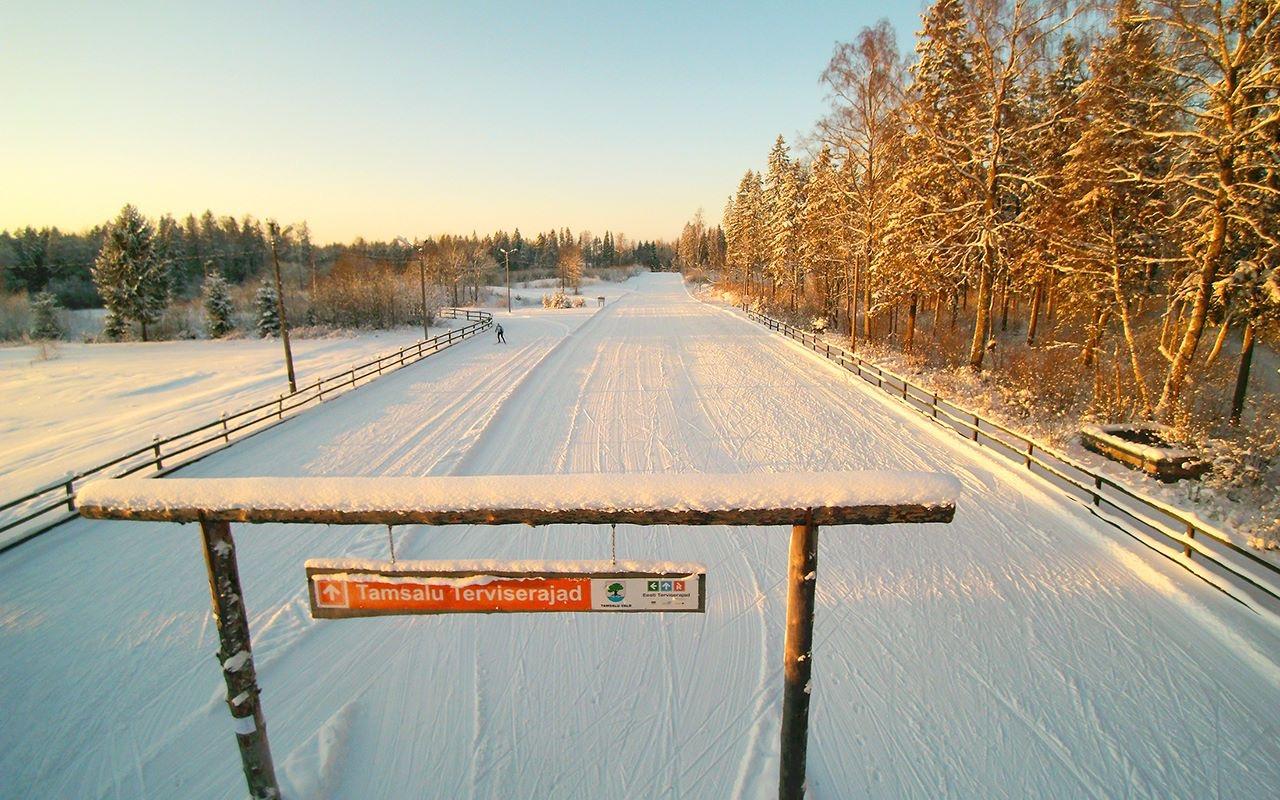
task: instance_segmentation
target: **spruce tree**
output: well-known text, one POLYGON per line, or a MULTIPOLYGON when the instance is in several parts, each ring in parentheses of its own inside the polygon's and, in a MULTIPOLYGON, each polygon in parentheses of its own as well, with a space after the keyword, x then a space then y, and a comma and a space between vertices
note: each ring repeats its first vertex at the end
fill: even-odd
POLYGON ((102 336, 108 341, 121 341, 126 337, 128 325, 127 321, 110 308, 108 308, 103 319, 103 325, 102 336))
POLYGON ((799 187, 796 170, 783 137, 779 134, 769 155, 763 190, 765 237, 764 243, 767 255, 767 270, 771 283, 771 292, 780 286, 790 293, 793 308, 797 289, 795 278, 795 264, 797 260, 798 240, 799 187))
POLYGON ((221 338, 229 333, 234 327, 232 320, 234 311, 227 282, 216 268, 211 268, 203 283, 202 290, 203 302, 206 315, 206 330, 210 338, 221 338))
POLYGON ((57 312, 60 308, 57 299, 51 292, 39 292, 31 299, 31 310, 33 317, 32 327, 30 332, 31 338, 38 340, 51 340, 61 338, 63 331, 57 320, 57 312))
POLYGON ((143 341, 147 341, 147 325, 158 322, 169 301, 170 280, 167 260, 159 254, 155 229, 132 205, 126 205, 107 230, 104 242, 92 268, 93 279, 113 321, 114 329, 121 331, 130 320, 140 322, 143 341))
POLYGON ((1109 297, 1120 321, 1129 357, 1129 369, 1144 418, 1152 415, 1152 398, 1141 367, 1134 306, 1151 264, 1158 262, 1175 231, 1170 228, 1166 187, 1171 163, 1166 144, 1143 133, 1171 124, 1165 100, 1175 89, 1160 63, 1162 56, 1158 27, 1142 17, 1137 4, 1128 0, 1118 5, 1111 35, 1098 46, 1090 62, 1092 76, 1079 87, 1079 108, 1087 123, 1079 124, 1079 136, 1067 155, 1062 173, 1062 189, 1070 240, 1064 262, 1093 293, 1109 297))
POLYGON ((278 336, 280 332, 280 322, 278 310, 277 295, 274 287, 269 283, 264 283, 256 293, 256 305, 258 313, 256 328, 259 336, 264 338, 278 336))
POLYGON ((828 320, 834 320, 838 314, 840 288, 847 260, 843 245, 843 198, 830 146, 823 146, 812 166, 806 193, 806 201, 800 218, 799 239, 800 259, 813 276, 823 310, 828 320))

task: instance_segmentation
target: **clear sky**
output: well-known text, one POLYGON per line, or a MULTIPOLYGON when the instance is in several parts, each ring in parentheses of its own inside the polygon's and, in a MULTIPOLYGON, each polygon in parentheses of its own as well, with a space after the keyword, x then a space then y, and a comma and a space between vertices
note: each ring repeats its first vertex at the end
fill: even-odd
POLYGON ((920 0, 796 3, 412 3, 55 2, 7 2, 0 18, 0 176, 0 229, 32 224, 77 230, 112 216, 128 201, 150 216, 203 210, 309 222, 318 241, 512 229, 622 230, 633 238, 671 238, 699 206, 715 221, 743 171, 761 165, 775 136, 806 133, 825 104, 819 77, 834 45, 883 16, 893 21, 905 49, 919 25, 920 0))

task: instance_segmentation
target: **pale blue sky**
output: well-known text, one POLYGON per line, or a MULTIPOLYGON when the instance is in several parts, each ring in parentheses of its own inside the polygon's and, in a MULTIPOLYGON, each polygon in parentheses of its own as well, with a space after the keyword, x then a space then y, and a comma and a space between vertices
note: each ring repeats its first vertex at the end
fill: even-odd
POLYGON ((0 17, 0 72, 5 90, 0 106, 0 229, 33 223, 79 230, 131 201, 150 215, 203 210, 310 221, 318 239, 383 238, 502 228, 621 230, 634 238, 671 237, 699 205, 713 221, 744 170, 762 163, 775 135, 806 132, 824 107, 819 77, 834 45, 884 16, 893 21, 905 50, 918 26, 922 2, 713 3, 142 3, 11 2, 0 17))

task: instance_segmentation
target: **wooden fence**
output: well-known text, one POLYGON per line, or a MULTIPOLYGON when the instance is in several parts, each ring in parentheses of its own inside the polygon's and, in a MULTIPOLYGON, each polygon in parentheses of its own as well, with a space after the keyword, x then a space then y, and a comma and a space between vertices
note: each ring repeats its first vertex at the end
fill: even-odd
POLYGON ((442 307, 438 316, 466 320, 468 324, 322 378, 297 390, 182 432, 163 437, 155 436, 150 444, 133 449, 104 463, 79 471, 0 504, 0 554, 80 515, 76 507, 76 489, 88 478, 123 477, 145 472, 160 476, 205 457, 235 442, 273 427, 306 408, 323 402, 382 375, 432 355, 486 330, 492 325, 492 315, 484 311, 442 307))
POLYGON ((1093 471, 1063 453, 943 398, 814 334, 746 308, 747 317, 799 343, 877 387, 946 428, 1017 463, 1064 494, 1083 504, 1094 515, 1256 611, 1280 612, 1280 567, 1234 542, 1226 533, 1183 511, 1127 487, 1093 471))

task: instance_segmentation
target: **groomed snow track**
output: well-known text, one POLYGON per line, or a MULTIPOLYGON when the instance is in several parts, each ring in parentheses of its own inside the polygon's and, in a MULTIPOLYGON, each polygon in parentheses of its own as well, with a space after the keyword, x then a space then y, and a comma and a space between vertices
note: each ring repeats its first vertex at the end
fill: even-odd
MULTIPOLYGON (((950 472, 964 485, 953 525, 823 529, 808 783, 813 797, 1265 797, 1280 788, 1274 709, 1280 706, 1280 637, 1270 622, 1128 540, 1079 508, 882 396, 854 377, 740 317, 693 301, 674 275, 635 278, 629 294, 598 312, 528 313, 502 319, 510 345, 480 340, 379 380, 181 471, 183 476, 410 475, 607 472, 734 472, 881 469, 950 472)), ((777 736, 787 535, 782 529, 618 528, 618 557, 705 562, 710 586, 706 615, 432 617, 310 621, 301 564, 308 557, 385 557, 386 529, 289 525, 238 528, 240 563, 277 769, 292 797, 395 798, 407 796, 518 797, 770 797, 777 791, 777 736)), ((77 520, 0 558, 0 796, 239 798, 244 786, 222 696, 197 530, 169 525, 77 520)), ((400 558, 582 559, 608 556, 607 527, 526 528, 409 527, 395 531, 400 558)))

